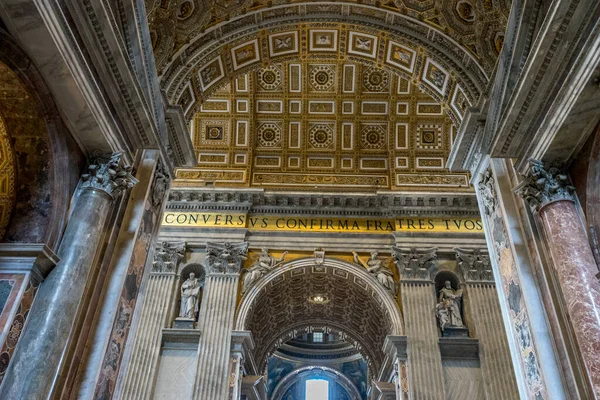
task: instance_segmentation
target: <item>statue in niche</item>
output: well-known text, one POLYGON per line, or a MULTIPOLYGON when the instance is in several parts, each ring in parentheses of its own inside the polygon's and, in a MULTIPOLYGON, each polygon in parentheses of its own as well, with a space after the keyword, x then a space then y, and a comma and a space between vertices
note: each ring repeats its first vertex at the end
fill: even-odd
POLYGON ((198 302, 200 290, 201 285, 193 272, 191 272, 188 279, 182 284, 181 289, 181 304, 179 316, 180 318, 195 319, 196 314, 198 310, 198 302))
POLYGON ((253 265, 245 272, 242 288, 242 293, 246 293, 255 282, 284 262, 285 257, 288 253, 286 250, 279 259, 270 255, 268 249, 262 247, 261 253, 257 258, 253 265))
POLYGON ((451 285, 451 281, 445 281, 444 286, 439 292, 438 303, 436 306, 436 312, 439 322, 441 330, 443 331, 450 327, 459 328, 465 328, 462 318, 461 313, 462 290, 454 290, 451 285))
POLYGON ((389 268, 383 264, 383 260, 378 258, 378 251, 371 252, 370 258, 365 262, 361 260, 357 253, 354 250, 352 253, 354 256, 354 262, 365 267, 369 273, 373 274, 376 278, 392 295, 396 295, 396 285, 393 276, 393 274, 389 268))

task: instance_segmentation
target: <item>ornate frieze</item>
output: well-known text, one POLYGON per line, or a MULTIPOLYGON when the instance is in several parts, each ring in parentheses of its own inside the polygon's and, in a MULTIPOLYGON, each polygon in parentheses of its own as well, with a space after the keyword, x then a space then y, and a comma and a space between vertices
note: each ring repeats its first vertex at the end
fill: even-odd
POLYGON ((131 173, 133 167, 124 165, 123 166, 122 153, 114 153, 107 159, 103 156, 98 156, 87 168, 87 172, 82 175, 82 188, 89 188, 103 191, 114 198, 124 191, 134 186, 138 181, 131 173))
POLYGON ((206 265, 207 275, 224 274, 239 274, 243 263, 247 259, 248 244, 247 242, 237 243, 213 243, 209 242, 207 245, 207 260, 206 265))
POLYGON ((534 213, 539 211, 540 208, 549 203, 560 200, 573 200, 574 197, 575 187, 571 185, 567 173, 557 167, 546 167, 542 161, 529 159, 530 169, 527 175, 523 176, 523 182, 514 190, 527 202, 534 213))
POLYGON ((494 281, 494 278, 491 264, 489 256, 482 254, 480 250, 477 249, 473 250, 468 250, 457 248, 455 248, 457 264, 462 271, 465 281, 494 281))
POLYGON ((402 280, 431 280, 431 274, 437 267, 437 248, 432 248, 419 251, 415 248, 411 248, 410 251, 406 252, 397 247, 392 246, 392 257, 402 280))
POLYGON ((168 242, 162 242, 157 249, 154 258, 152 265, 152 272, 175 272, 179 262, 184 256, 186 246, 185 242, 172 243, 168 242))

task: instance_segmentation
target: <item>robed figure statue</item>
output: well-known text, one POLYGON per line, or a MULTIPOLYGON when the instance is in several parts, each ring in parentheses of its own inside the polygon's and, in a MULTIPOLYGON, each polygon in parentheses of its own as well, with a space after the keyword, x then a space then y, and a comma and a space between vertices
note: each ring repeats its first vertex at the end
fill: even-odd
POLYGON ((445 281, 444 286, 439 292, 438 303, 436 306, 436 312, 440 325, 442 331, 449 327, 464 328, 461 312, 462 290, 454 290, 451 285, 451 281, 445 281))
POLYGON ((194 272, 191 272, 188 279, 182 284, 181 289, 181 304, 179 316, 181 318, 195 319, 196 312, 198 311, 198 301, 200 290, 200 284, 195 276, 194 272))

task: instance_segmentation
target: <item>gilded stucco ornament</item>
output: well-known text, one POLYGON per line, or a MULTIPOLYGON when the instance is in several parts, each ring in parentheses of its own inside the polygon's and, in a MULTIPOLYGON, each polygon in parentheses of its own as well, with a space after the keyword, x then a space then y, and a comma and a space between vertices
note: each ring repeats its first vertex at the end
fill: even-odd
POLYGON ((185 242, 172 243, 164 241, 160 244, 156 251, 152 265, 152 272, 175 272, 179 262, 184 256, 186 246, 185 242))
POLYGON ((574 197, 575 187, 571 185, 568 175, 561 168, 555 167, 546 167, 542 161, 531 159, 529 161, 530 168, 529 173, 523 176, 523 182, 515 188, 515 192, 524 198, 534 213, 538 212, 540 208, 549 203, 561 200, 573 200, 574 197))
POLYGON ((479 249, 471 250, 467 250, 458 248, 454 248, 456 255, 457 264, 461 270, 466 281, 494 281, 492 269, 489 256, 482 254, 479 249))
POLYGON ((98 156, 87 168, 87 172, 82 175, 82 188, 89 188, 103 191, 115 199, 120 193, 133 187, 138 181, 131 173, 133 167, 124 165, 123 166, 122 153, 116 153, 111 155, 108 159, 104 156, 98 156))
POLYGON ((419 251, 415 248, 411 248, 408 252, 403 252, 399 247, 392 246, 392 258, 398 270, 401 279, 406 280, 431 280, 431 274, 437 267, 437 248, 431 248, 419 251))
POLYGON ((245 272, 243 280, 242 293, 246 293, 253 285, 258 280, 284 262, 285 257, 288 253, 286 250, 281 257, 277 258, 269 254, 269 249, 263 248, 260 255, 256 259, 253 265, 245 272))
POLYGON ((370 254, 368 261, 363 261, 356 252, 352 252, 355 263, 361 265, 366 268, 368 272, 374 276, 377 280, 380 283, 393 295, 395 295, 397 291, 397 287, 393 277, 393 274, 389 268, 385 265, 383 260, 378 257, 378 252, 375 251, 370 254))
POLYGON ((239 274, 243 263, 247 259, 248 244, 247 242, 237 243, 231 243, 227 242, 223 243, 214 243, 208 242, 206 247, 207 251, 207 264, 206 262, 207 275, 224 274, 239 274))

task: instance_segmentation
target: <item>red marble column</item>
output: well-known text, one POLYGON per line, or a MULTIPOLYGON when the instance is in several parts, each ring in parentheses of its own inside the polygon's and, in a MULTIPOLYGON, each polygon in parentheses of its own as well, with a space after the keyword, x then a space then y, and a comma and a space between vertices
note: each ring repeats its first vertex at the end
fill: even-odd
POLYGON ((599 272, 583 225, 577 212, 574 202, 567 200, 559 200, 541 206, 538 212, 538 216, 544 228, 553 263, 553 268, 560 286, 567 310, 587 372, 597 398, 600 398, 600 284, 595 276, 599 272))

